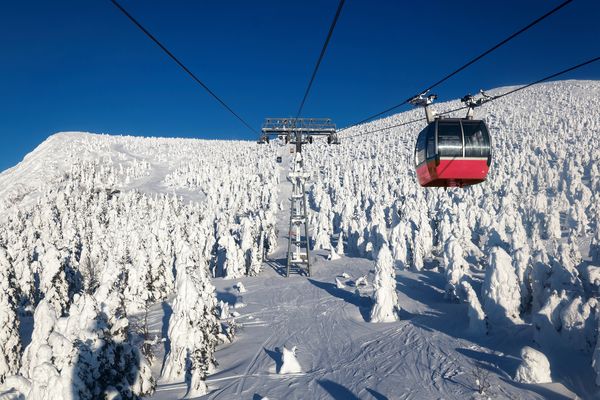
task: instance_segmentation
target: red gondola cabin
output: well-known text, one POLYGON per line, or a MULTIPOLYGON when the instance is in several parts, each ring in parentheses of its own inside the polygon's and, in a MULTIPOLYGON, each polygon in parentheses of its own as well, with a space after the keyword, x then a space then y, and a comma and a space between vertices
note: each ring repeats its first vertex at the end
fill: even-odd
POLYGON ((489 131, 484 121, 465 118, 437 118, 421 131, 418 137, 415 152, 415 160, 417 176, 421 187, 461 187, 476 184, 485 181, 491 162, 491 151, 489 131))

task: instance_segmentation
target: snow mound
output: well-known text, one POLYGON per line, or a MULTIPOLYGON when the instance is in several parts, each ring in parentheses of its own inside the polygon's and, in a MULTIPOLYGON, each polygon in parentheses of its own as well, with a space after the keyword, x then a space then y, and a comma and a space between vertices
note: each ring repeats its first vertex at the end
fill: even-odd
POLYGON ((25 400, 30 392, 31 390, 31 382, 27 379, 19 375, 12 375, 7 377, 2 385, 0 385, 0 399, 5 400, 25 400))
POLYGON ((552 382, 550 367, 549 361, 544 354, 526 345, 521 351, 522 362, 516 371, 515 380, 522 383, 545 383, 552 382))
POLYGON ((240 293, 244 293, 248 291, 246 289, 242 282, 238 282, 238 283, 234 285, 234 288, 240 293))
POLYGON ((301 367, 296 357, 296 345, 290 350, 283 346, 282 355, 282 364, 279 370, 279 374, 290 374, 301 373, 302 371, 301 367))
POLYGON ((367 286, 368 284, 367 276, 365 275, 366 276, 362 276, 357 279, 356 278, 355 285, 356 287, 363 286, 367 286))
POLYGON ((329 249, 329 253, 327 259, 332 261, 337 260, 341 258, 336 251, 336 250, 332 245, 329 249))

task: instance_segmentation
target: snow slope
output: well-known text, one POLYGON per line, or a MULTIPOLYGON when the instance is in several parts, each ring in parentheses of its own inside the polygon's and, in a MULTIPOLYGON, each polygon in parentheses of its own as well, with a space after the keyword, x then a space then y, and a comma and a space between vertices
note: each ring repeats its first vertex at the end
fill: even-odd
POLYGON ((187 380, 190 393, 201 394, 205 389, 204 378, 214 363, 214 350, 217 343, 230 340, 233 332, 226 322, 219 323, 217 302, 209 276, 235 277, 256 273, 262 259, 261 249, 274 238, 274 214, 277 178, 273 160, 258 148, 249 154, 241 143, 102 136, 78 133, 54 135, 16 167, 2 174, 1 179, 8 189, 2 192, 0 236, 0 266, 2 285, 10 289, 2 299, 4 316, 8 323, 0 334, 0 343, 8 354, 0 358, 0 382, 18 382, 21 391, 33 399, 55 397, 53 390, 73 382, 72 390, 62 390, 67 398, 92 398, 99 393, 117 391, 138 396, 153 393, 156 379, 149 374, 146 366, 156 361, 154 352, 167 338, 162 377, 168 380, 187 380), (165 322, 176 328, 154 335, 148 313, 157 301, 173 310, 165 322), (124 358, 121 365, 132 373, 119 377, 118 369, 111 370, 109 363, 119 355, 124 358), (78 319, 82 320, 80 329, 68 328, 78 319))
MULTIPOLYGON (((486 120, 493 135, 494 159, 488 182, 463 190, 420 189, 416 184, 411 153, 420 124, 398 127, 362 136, 355 135, 416 118, 422 110, 405 112, 344 131, 341 146, 306 145, 307 167, 313 176, 309 192, 312 234, 323 248, 314 252, 314 276, 283 278, 291 186, 285 179, 290 156, 287 148, 276 142, 263 146, 245 142, 155 139, 64 133, 52 136, 15 167, 0 174, 0 250, 7 249, 0 282, 16 289, 0 299, 0 307, 20 323, 0 331, 0 349, 20 330, 21 347, 48 348, 53 360, 38 364, 46 373, 44 382, 22 372, 12 356, 0 378, 6 395, 34 387, 28 398, 43 398, 55 373, 66 383, 72 371, 85 373, 87 369, 63 351, 78 339, 105 335, 127 319, 131 326, 118 336, 131 346, 149 344, 152 355, 144 353, 157 387, 134 387, 138 394, 157 399, 181 398, 187 394, 205 399, 368 399, 477 398, 536 399, 599 398, 593 361, 600 366, 597 310, 599 225, 600 82, 568 81, 539 85, 476 110, 486 120), (377 255, 381 246, 388 246, 394 259, 398 321, 371 323, 377 255), (70 311, 92 308, 90 298, 124 303, 125 315, 108 306, 106 328, 81 332, 65 331, 70 311), (514 381, 526 345, 546 355, 553 383, 528 384, 514 381), (301 372, 281 374, 283 348, 295 350, 301 372), (32 313, 42 305, 64 315, 53 322, 34 321, 31 334, 32 313), (67 338, 61 351, 45 336, 43 326, 67 338), (345 249, 341 259, 328 261, 329 245, 345 249), (90 279, 90 263, 106 273, 90 279), (80 272, 84 278, 76 286, 71 271, 80 272), (77 249, 90 247, 92 255, 85 258, 77 249), (114 279, 125 271, 138 278, 114 279), (240 281, 248 291, 242 293, 234 287, 240 281), (277 154, 285 161, 275 164, 277 154)), ((457 107, 457 101, 434 105, 439 111, 457 107)), ((100 313, 87 311, 85 319, 100 322, 100 313)), ((142 367, 141 381, 150 386, 149 374, 142 367)), ((86 398, 74 390, 66 398, 86 398)))

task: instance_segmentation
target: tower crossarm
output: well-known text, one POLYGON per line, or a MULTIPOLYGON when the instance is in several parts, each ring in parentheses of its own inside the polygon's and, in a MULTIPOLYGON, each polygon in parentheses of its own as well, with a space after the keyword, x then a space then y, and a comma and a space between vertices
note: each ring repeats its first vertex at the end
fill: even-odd
POLYGON ((261 129, 264 134, 273 135, 277 135, 286 134, 294 132, 298 132, 303 134, 320 135, 326 136, 336 132, 336 125, 328 118, 266 118, 261 129))

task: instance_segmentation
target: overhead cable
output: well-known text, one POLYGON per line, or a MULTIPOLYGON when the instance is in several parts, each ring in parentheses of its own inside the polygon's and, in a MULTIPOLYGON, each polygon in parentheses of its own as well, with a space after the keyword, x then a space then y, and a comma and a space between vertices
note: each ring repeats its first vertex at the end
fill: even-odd
MULTIPOLYGON (((574 0, 566 0, 551 10, 531 22, 522 28, 507 37, 498 43, 461 66, 445 76, 419 93, 425 93, 436 87, 447 80, 465 69, 481 59, 504 45, 513 39, 531 28, 540 22, 561 9, 573 1, 574 0)), ((402 102, 370 116, 341 130, 342 131, 369 121, 380 116, 396 109, 408 103, 414 96, 412 96, 402 102)))
POLYGON ((124 8, 115 0, 110 0, 124 15, 148 37, 156 44, 182 69, 197 83, 244 125, 254 133, 258 134, 258 132, 227 104, 214 92, 179 60, 176 56, 142 25, 124 8))
POLYGON ((296 118, 299 118, 302 112, 303 108, 316 76, 317 72, 326 52, 329 43, 344 4, 346 0, 340 0, 337 9, 336 13, 332 22, 329 29, 327 36, 322 48, 311 77, 301 102, 297 113, 296 118))
MULTIPOLYGON (((488 100, 481 103, 482 106, 488 103, 528 88, 534 85, 547 81, 588 65, 598 61, 600 61, 600 56, 598 56, 565 69, 547 76, 530 83, 492 97, 488 100)), ((344 139, 348 139, 384 131, 394 128, 419 122, 424 120, 427 118, 419 118, 417 119, 368 131, 345 137, 344 139)), ((468 109, 468 106, 464 106, 442 112, 436 115, 447 115, 459 111, 468 109)), ((337 132, 344 130, 350 128, 345 128, 337 132)))

